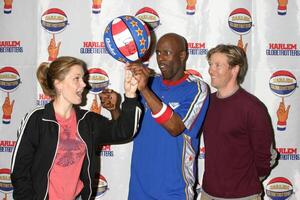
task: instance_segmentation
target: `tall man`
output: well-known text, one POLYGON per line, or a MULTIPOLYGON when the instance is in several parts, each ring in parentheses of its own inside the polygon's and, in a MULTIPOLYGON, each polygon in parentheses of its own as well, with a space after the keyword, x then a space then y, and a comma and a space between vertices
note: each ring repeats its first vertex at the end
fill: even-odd
POLYGON ((219 45, 214 48, 210 49, 207 55, 209 66, 209 73, 211 77, 211 85, 218 90, 210 96, 210 105, 206 117, 203 129, 204 134, 205 154, 205 169, 203 178, 202 193, 201 200, 207 200, 234 199, 245 200, 260 199, 260 193, 262 193, 261 180, 270 173, 271 169, 275 162, 276 152, 273 147, 273 131, 271 121, 267 110, 263 103, 257 98, 243 89, 240 85, 244 79, 248 68, 247 59, 245 52, 242 48, 232 45, 219 45))
POLYGON ((161 37, 158 41, 156 49, 157 62, 162 75, 151 80, 151 84, 147 85, 144 80, 149 78, 150 70, 136 63, 132 64, 128 66, 138 82, 138 89, 141 95, 145 113, 143 117, 139 132, 134 140, 131 168, 131 174, 128 200, 152 200, 156 199, 171 200, 191 200, 194 198, 195 170, 195 162, 198 151, 198 145, 199 141, 198 134, 205 116, 208 105, 209 89, 206 83, 194 76, 185 73, 185 67, 188 53, 186 40, 181 36, 174 33, 168 33, 161 37))

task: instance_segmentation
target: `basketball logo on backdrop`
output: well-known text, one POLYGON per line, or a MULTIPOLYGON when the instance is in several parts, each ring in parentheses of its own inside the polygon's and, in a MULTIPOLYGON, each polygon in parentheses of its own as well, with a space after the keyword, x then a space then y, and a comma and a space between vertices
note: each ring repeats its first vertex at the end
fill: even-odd
POLYGON ((4 0, 4 14, 11 14, 12 10, 12 6, 13 0, 4 0))
POLYGON ((64 31, 68 24, 68 18, 64 11, 60 9, 56 8, 53 8, 46 10, 43 14, 41 18, 41 24, 44 29, 51 34, 52 34, 52 37, 49 43, 48 48, 48 55, 49 53, 48 61, 52 61, 56 59, 59 53, 61 42, 56 43, 55 34, 57 34, 63 31, 64 31))
POLYGON ((90 89, 89 90, 90 93, 95 95, 91 106, 90 111, 100 114, 101 110, 101 105, 98 104, 97 96, 102 90, 108 87, 109 83, 109 78, 107 73, 103 70, 99 68, 91 68, 87 71, 89 72, 89 77, 88 81, 90 89))
POLYGON ((155 47, 155 36, 154 32, 161 23, 160 22, 160 18, 157 12, 153 9, 149 7, 144 7, 137 11, 136 15, 135 13, 135 17, 136 17, 144 22, 147 26, 151 32, 150 35, 150 39, 151 37, 149 48, 146 53, 142 58, 141 61, 145 67, 148 67, 149 65, 149 61, 151 56, 153 55, 155 47))
POLYGON ((187 5, 186 6, 186 14, 189 15, 194 15, 195 13, 197 0, 186 0, 187 5))
POLYGON ((96 173, 93 184, 93 194, 92 196, 96 199, 94 200, 98 200, 109 190, 108 186, 108 183, 105 177, 102 175, 98 173, 96 173))
POLYGON ((20 84, 21 82, 20 76, 17 70, 14 68, 10 66, 6 66, 0 69, 0 89, 5 92, 10 93, 16 90, 20 84))
POLYGON ((0 192, 4 194, 4 198, 2 199, 8 199, 7 196, 13 192, 13 188, 10 177, 10 173, 11 173, 10 169, 6 168, 1 168, 0 171, 0 192))
POLYGON ((277 11, 278 15, 282 15, 280 16, 286 15, 287 11, 288 0, 278 0, 278 4, 277 11))
POLYGON ((295 77, 291 72, 284 70, 280 70, 273 73, 270 78, 269 85, 272 92, 277 96, 281 98, 281 101, 278 108, 276 113, 278 118, 277 125, 277 129, 278 131, 282 131, 286 130, 287 121, 290 108, 290 105, 286 106, 285 103, 284 98, 288 97, 288 96, 292 95, 297 87, 297 81, 295 77))
POLYGON ((91 68, 88 70, 89 74, 89 79, 88 81, 91 88, 89 91, 93 94, 98 94, 104 89, 108 87, 109 83, 109 78, 107 73, 103 70, 99 68, 91 68))
POLYGON ((41 24, 43 28, 51 34, 56 34, 61 32, 65 29, 68 24, 68 20, 67 16, 63 10, 56 8, 52 8, 47 10, 43 13, 43 14, 41 18, 41 24))
POLYGON ((160 18, 157 12, 153 9, 149 7, 144 7, 137 11, 137 13, 135 15, 136 17, 144 22, 148 25, 150 31, 154 31, 160 24, 160 18))
POLYGON ((275 177, 268 182, 266 186, 266 194, 270 199, 275 200, 285 200, 291 197, 294 192, 293 191, 293 186, 290 180, 284 177, 275 177))
POLYGON ((238 41, 237 46, 241 47, 246 53, 248 44, 247 42, 244 46, 244 44, 242 36, 249 33, 252 27, 252 18, 250 13, 247 9, 243 8, 237 8, 230 13, 228 20, 228 24, 231 30, 235 33, 239 35, 240 37, 238 41))
POLYGON ((102 0, 93 0, 92 3, 92 13, 95 14, 99 14, 101 12, 101 8, 102 0))
POLYGON ((10 124, 12 114, 15 101, 15 100, 10 101, 10 96, 9 94, 16 90, 19 86, 21 82, 20 76, 17 70, 14 68, 10 66, 6 66, 0 69, 0 90, 1 90, 7 94, 7 96, 6 96, 3 104, 2 105, 2 112, 3 110, 2 120, 3 124, 10 124))

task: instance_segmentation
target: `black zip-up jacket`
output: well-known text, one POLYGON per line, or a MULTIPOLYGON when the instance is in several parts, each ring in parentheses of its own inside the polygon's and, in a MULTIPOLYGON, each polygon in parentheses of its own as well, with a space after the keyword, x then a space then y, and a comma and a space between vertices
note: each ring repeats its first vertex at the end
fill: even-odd
MULTIPOLYGON (((56 120, 52 101, 44 107, 35 109, 34 111, 26 115, 19 129, 17 142, 13 153, 11 167, 11 178, 14 189, 12 197, 16 200, 41 200, 48 199, 49 179, 51 169, 57 152, 60 127, 56 120)), ((77 122, 77 128, 79 136, 86 146, 86 153, 80 175, 80 179, 83 181, 84 187, 80 193, 82 200, 87 200, 91 198, 92 190, 92 184, 96 168, 95 164, 96 162, 95 153, 99 145, 126 142, 130 140, 137 131, 141 110, 138 102, 136 98, 126 98, 122 105, 122 111, 120 117, 116 120, 110 120, 98 114, 75 107, 77 122)))

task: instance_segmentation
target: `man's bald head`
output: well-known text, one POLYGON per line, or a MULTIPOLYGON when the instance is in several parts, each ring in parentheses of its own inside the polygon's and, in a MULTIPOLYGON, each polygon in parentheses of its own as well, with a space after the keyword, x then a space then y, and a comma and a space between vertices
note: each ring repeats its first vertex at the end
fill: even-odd
POLYGON ((185 51, 187 50, 187 46, 185 38, 180 35, 179 35, 175 33, 168 33, 164 35, 158 40, 158 45, 161 42, 166 41, 170 43, 175 46, 176 46, 176 48, 180 51, 185 51))

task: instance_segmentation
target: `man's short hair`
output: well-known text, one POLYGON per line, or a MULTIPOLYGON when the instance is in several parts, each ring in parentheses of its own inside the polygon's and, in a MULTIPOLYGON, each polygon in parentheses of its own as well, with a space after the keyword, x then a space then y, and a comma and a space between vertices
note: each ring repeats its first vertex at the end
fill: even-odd
POLYGON ((237 78, 238 85, 239 84, 243 83, 245 77, 248 69, 248 65, 247 58, 245 51, 241 48, 235 45, 230 45, 220 44, 215 47, 209 50, 207 54, 207 59, 210 60, 211 56, 216 53, 221 53, 226 55, 228 59, 228 63, 231 68, 237 66, 239 66, 239 72, 237 78))

